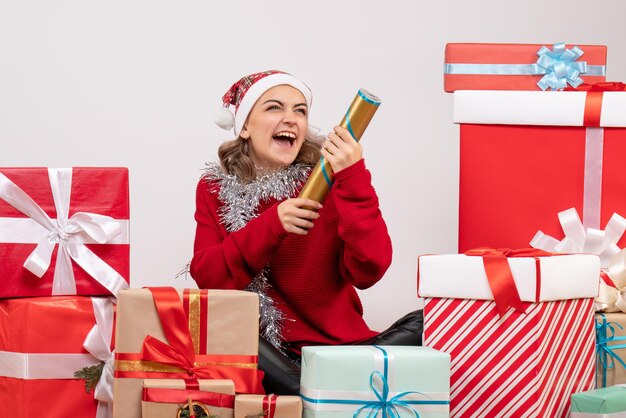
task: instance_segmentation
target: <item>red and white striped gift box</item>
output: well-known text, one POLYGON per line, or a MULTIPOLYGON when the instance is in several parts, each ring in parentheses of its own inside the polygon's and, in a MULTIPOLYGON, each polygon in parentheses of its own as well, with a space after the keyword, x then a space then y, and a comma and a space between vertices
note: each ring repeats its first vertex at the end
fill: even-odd
POLYGON ((451 417, 525 417, 566 418, 569 413, 570 394, 591 389, 595 386, 595 356, 594 297, 597 292, 598 259, 588 255, 573 255, 554 257, 527 257, 508 260, 525 312, 510 309, 501 317, 492 298, 481 258, 462 255, 422 256, 419 262, 419 294, 425 298, 424 315, 424 345, 451 354, 451 417))

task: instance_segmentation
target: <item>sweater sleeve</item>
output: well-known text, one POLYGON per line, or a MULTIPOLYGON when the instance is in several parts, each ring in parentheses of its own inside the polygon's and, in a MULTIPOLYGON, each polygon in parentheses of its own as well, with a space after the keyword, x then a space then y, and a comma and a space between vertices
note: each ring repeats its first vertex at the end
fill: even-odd
POLYGON ((210 187, 218 187, 208 184, 205 179, 201 179, 196 189, 196 210, 195 217, 197 224, 194 245, 194 255, 191 262, 190 271, 192 276, 200 288, 233 289, 244 289, 251 281, 270 261, 273 254, 277 250, 287 233, 282 226, 278 217, 277 204, 269 208, 255 218, 249 221, 244 227, 237 231, 228 233, 220 222, 218 211, 220 204, 217 194, 211 191, 210 187))
POLYGON ((354 286, 360 289, 365 289, 375 284, 384 274, 390 265, 392 257, 392 247, 386 224, 380 211, 378 198, 371 182, 371 175, 363 159, 353 165, 335 173, 334 197, 339 216, 338 234, 344 243, 340 266, 343 277, 351 281, 354 286))

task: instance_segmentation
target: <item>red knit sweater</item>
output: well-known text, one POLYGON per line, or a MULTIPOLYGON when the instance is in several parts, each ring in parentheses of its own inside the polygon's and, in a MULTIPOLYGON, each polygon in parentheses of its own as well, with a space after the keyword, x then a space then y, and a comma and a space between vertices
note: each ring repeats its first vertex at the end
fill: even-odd
POLYGON ((285 315, 283 337, 293 347, 298 348, 307 345, 331 345, 352 343, 374 337, 377 333, 369 329, 362 317, 363 309, 355 288, 366 289, 376 283, 383 275, 391 263, 392 250, 390 237, 378 206, 378 198, 371 184, 371 176, 362 160, 335 174, 335 182, 313 227, 306 237, 287 233, 281 225, 277 211, 278 201, 272 200, 260 203, 259 216, 251 220, 240 230, 228 234, 219 220, 218 211, 222 203, 218 198, 218 184, 209 184, 203 178, 197 186, 197 205, 195 217, 197 224, 191 273, 200 288, 244 289, 265 266, 270 265, 269 280, 271 288, 268 293, 285 315))

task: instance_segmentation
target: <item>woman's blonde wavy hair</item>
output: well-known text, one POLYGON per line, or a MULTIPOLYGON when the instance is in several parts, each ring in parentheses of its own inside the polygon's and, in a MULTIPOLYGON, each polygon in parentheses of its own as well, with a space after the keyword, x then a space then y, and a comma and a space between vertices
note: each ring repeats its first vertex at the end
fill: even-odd
MULTIPOLYGON (((218 155, 222 169, 225 173, 237 176, 242 182, 247 183, 255 179, 258 175, 257 170, 249 154, 249 141, 240 136, 233 140, 224 142, 218 149, 218 155)), ((310 130, 305 134, 305 140, 297 156, 292 165, 298 164, 314 166, 321 157, 320 149, 323 138, 310 130)))

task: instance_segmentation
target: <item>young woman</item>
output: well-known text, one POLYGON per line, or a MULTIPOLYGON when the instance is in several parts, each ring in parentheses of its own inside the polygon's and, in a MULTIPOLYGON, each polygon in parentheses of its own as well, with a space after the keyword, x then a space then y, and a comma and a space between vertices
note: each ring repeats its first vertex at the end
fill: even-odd
POLYGON ((226 129, 233 127, 237 139, 224 143, 219 150, 220 164, 209 164, 197 188, 196 233, 191 273, 200 288, 243 289, 260 293, 261 333, 259 367, 267 373, 263 383, 267 391, 280 394, 299 394, 298 355, 304 345, 373 344, 420 345, 422 322, 421 311, 412 312, 383 333, 370 330, 362 317, 363 309, 356 290, 369 288, 381 279, 391 262, 392 246, 362 154, 361 146, 346 129, 336 125, 321 144, 309 128, 308 115, 312 98, 310 89, 297 78, 279 71, 266 71, 241 78, 223 97, 224 109, 216 122, 226 129), (320 155, 329 161, 334 173, 335 182, 323 205, 308 199, 296 198, 320 155), (235 108, 234 118, 228 109, 229 105, 235 108))

